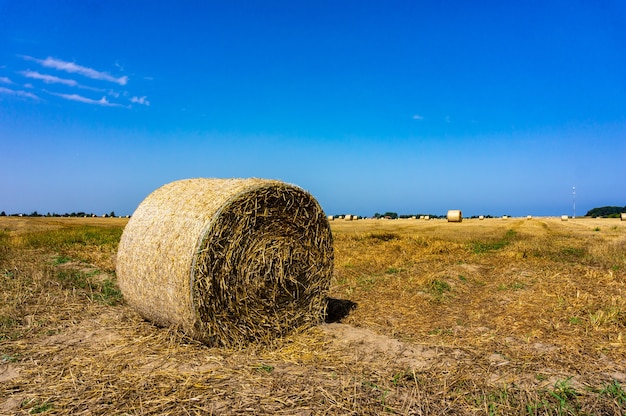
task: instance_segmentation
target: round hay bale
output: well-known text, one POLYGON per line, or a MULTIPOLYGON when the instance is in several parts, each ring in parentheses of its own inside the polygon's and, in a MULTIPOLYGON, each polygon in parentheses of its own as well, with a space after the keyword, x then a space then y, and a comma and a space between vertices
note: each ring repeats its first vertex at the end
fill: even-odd
POLYGON ((621 213, 620 216, 620 220, 622 221, 626 221, 626 213, 621 213))
POLYGON ((353 216, 349 214, 347 216, 346 214, 344 219, 347 221, 351 221, 353 220, 353 216))
POLYGON ((461 210, 449 210, 447 214, 447 221, 450 222, 462 222, 462 214, 461 210))
POLYGON ((562 215, 561 218, 562 221, 568 221, 568 216, 566 215, 562 215))
POLYGON ((334 220, 334 216, 332 215, 328 215, 327 217, 328 221, 332 221, 334 220))
POLYGON ((324 319, 327 295, 333 268, 333 249, 330 225, 321 207, 311 195, 298 187, 273 180, 261 179, 186 179, 165 185, 151 193, 138 207, 128 222, 119 243, 116 270, 119 286, 128 303, 147 319, 162 326, 177 326, 190 336, 209 345, 233 347, 255 342, 267 343, 296 329, 317 324, 324 319))
POLYGON ((484 220, 484 216, 483 215, 479 215, 478 219, 480 220, 484 220))

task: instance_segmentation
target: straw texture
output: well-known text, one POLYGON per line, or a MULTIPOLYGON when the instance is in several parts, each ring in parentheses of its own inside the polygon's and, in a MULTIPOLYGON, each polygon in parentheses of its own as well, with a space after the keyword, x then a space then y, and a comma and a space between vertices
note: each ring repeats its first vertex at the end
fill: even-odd
POLYGON ((168 184, 156 190, 141 203, 129 221, 120 240, 116 269, 118 283, 127 301, 146 318, 158 324, 178 326, 192 337, 210 345, 233 346, 244 345, 252 341, 268 342, 297 328, 318 323, 324 318, 326 299, 333 267, 332 237, 327 218, 317 202, 310 194, 295 186, 268 179, 187 179, 168 184))
POLYGON ((462 214, 461 210, 449 210, 447 214, 447 221, 450 222, 462 222, 462 214))

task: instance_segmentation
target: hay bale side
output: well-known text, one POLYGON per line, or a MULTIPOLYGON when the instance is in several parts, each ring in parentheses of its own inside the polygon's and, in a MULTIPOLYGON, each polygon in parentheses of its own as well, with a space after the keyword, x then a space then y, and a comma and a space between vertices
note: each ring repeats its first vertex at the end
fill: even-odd
POLYGON ((620 220, 622 221, 626 221, 626 213, 621 213, 620 216, 620 220))
POLYGON ((462 222, 462 214, 461 210, 449 210, 447 214, 447 221, 450 222, 462 222))
POLYGON ((566 215, 562 215, 561 218, 562 221, 568 221, 568 216, 566 215))
POLYGON ((254 341, 268 342, 297 328, 317 324, 323 320, 333 265, 332 236, 327 218, 316 200, 302 189, 282 182, 264 179, 188 179, 167 184, 150 194, 139 206, 129 221, 120 240, 116 269, 119 286, 128 302, 146 318, 160 325, 176 325, 192 337, 209 345, 240 346, 254 341))

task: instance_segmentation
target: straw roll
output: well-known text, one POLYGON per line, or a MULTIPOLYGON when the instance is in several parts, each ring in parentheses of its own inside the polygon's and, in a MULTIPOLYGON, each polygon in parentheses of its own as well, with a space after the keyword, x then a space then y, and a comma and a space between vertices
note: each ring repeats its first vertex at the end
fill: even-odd
POLYGON ((620 220, 622 221, 626 221, 626 213, 621 213, 620 216, 620 220))
POLYGON ((461 210, 449 210, 447 214, 447 221, 450 222, 462 222, 462 214, 461 210))
POLYGON ((188 179, 170 183, 156 190, 141 203, 127 224, 119 244, 116 269, 119 286, 128 302, 146 318, 160 325, 176 325, 192 337, 210 345, 233 346, 244 345, 252 341, 268 342, 297 328, 318 323, 323 319, 333 265, 332 237, 328 220, 318 203, 310 194, 295 186, 268 179, 188 179))

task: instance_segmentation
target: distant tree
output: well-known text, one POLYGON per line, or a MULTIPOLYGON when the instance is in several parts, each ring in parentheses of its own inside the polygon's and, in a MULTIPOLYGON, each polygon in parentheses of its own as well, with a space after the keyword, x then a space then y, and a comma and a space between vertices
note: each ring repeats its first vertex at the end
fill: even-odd
POLYGON ((115 217, 116 216, 114 211, 111 211, 109 215, 111 217, 115 217))
POLYGON ((3 216, 1 217, 7 216, 5 212, 6 211, 2 211, 1 213, 0 211, 0 216, 3 216))
POLYGON ((388 217, 392 219, 396 219, 398 218, 398 214, 395 212, 386 212, 384 215, 384 217, 388 217))
POLYGON ((594 208, 590 210, 586 213, 586 216, 597 217, 619 217, 619 213, 626 212, 626 207, 612 206, 602 206, 604 207, 594 208))

